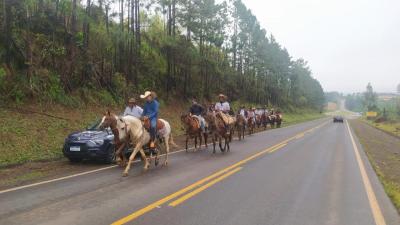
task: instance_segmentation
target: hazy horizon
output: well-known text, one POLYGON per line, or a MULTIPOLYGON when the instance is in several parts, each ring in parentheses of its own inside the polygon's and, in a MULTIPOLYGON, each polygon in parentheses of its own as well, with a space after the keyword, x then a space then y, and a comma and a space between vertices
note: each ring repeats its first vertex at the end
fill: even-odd
POLYGON ((360 92, 364 91, 369 81, 376 92, 396 92, 396 87, 400 82, 400 1, 392 0, 338 0, 332 1, 308 0, 282 0, 278 1, 266 0, 262 1, 252 0, 242 0, 245 4, 257 17, 261 24, 269 34, 273 34, 279 43, 295 58, 303 58, 308 61, 314 77, 319 80, 325 91, 336 91, 345 93, 360 92))

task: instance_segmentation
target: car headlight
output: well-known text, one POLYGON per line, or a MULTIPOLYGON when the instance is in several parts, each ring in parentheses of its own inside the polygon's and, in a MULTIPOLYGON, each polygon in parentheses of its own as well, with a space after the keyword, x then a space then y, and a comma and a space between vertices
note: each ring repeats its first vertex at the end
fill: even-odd
POLYGON ((104 140, 100 139, 96 140, 91 140, 87 142, 89 143, 87 143, 89 147, 91 147, 100 146, 104 144, 104 140))

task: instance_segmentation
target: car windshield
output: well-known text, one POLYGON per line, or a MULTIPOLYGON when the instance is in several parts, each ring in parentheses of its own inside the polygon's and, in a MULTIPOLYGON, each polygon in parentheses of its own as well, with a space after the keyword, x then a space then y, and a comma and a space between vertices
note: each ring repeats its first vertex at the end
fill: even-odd
MULTIPOLYGON (((101 119, 98 119, 96 120, 87 126, 87 130, 100 130, 99 126, 101 121, 101 119)), ((122 113, 117 116, 121 117, 123 116, 123 115, 122 113)))
POLYGON ((87 126, 87 130, 99 130, 99 126, 101 121, 102 120, 98 119, 94 122, 93 122, 87 126))

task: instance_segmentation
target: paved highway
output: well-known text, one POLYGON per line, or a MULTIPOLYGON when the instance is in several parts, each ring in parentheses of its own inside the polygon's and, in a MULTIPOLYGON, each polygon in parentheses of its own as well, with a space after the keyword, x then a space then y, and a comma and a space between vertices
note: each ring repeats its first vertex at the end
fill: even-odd
POLYGON ((122 170, 118 168, 111 168, 92 173, 17 190, 0 191, 0 224, 124 224, 235 225, 239 224, 254 225, 274 224, 279 225, 321 225, 325 224, 338 225, 400 224, 400 217, 383 190, 362 149, 347 124, 333 124, 330 120, 322 119, 289 127, 271 130, 253 135, 240 142, 236 141, 232 144, 230 153, 211 155, 211 149, 190 153, 181 152, 173 154, 167 167, 152 168, 146 172, 142 172, 142 165, 136 164, 132 167, 130 176, 126 178, 121 177, 122 170))

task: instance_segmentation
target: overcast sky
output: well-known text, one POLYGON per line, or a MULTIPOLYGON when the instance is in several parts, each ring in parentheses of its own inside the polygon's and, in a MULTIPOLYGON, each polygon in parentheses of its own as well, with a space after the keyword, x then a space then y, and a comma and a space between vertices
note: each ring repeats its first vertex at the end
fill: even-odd
POLYGON ((273 34, 279 43, 286 47, 291 55, 295 58, 303 58, 308 61, 313 72, 313 76, 320 81, 325 91, 356 92, 364 91, 368 81, 372 84, 375 90, 379 92, 395 92, 396 87, 400 80, 400 0, 242 0, 245 4, 257 17, 261 24, 268 32, 273 34))

